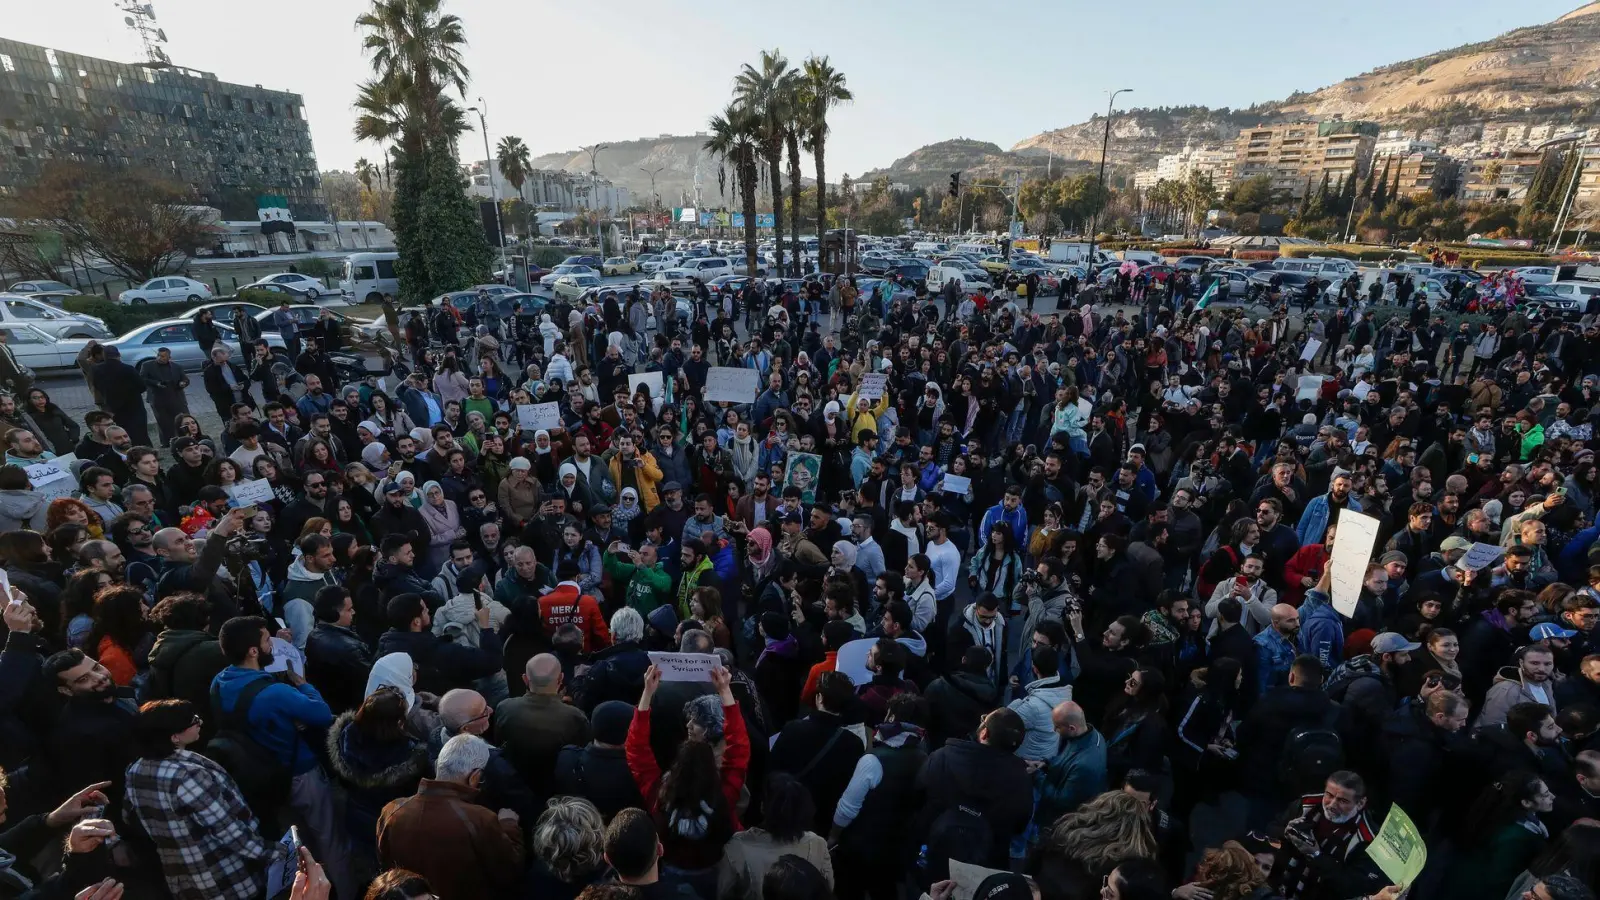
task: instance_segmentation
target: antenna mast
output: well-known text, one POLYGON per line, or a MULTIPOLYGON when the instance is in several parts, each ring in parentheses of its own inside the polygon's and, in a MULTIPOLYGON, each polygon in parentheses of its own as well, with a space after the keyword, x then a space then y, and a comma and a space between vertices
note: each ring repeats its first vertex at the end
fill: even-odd
POLYGON ((124 24, 138 35, 144 52, 146 67, 163 68, 171 65, 170 58, 160 45, 167 43, 167 37, 162 29, 158 26, 152 5, 148 3, 141 4, 135 0, 113 0, 117 8, 124 13, 124 24))

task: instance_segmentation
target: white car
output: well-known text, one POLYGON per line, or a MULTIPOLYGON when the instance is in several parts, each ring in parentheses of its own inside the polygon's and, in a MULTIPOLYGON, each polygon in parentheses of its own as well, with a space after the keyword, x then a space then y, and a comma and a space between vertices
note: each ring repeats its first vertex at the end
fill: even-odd
POLYGON ((90 338, 108 340, 115 336, 100 318, 63 311, 28 295, 10 294, 0 294, 0 323, 7 327, 15 325, 28 325, 60 339, 73 338, 90 338))
POLYGON ((668 268, 656 272, 651 280, 652 283, 665 287, 669 290, 691 290, 694 286, 695 273, 683 268, 668 268))
POLYGON ((211 299, 213 295, 209 286, 196 280, 180 276, 165 276, 152 279, 137 287, 119 292, 118 301, 124 304, 142 305, 148 303, 187 302, 196 303, 211 299))
POLYGON ((245 287, 256 288, 272 285, 280 285, 313 301, 330 291, 321 280, 301 273, 279 273, 261 278, 245 287))
POLYGON ((600 273, 590 266, 573 264, 556 265, 548 274, 541 277, 539 281, 541 286, 553 287, 561 277, 569 275, 593 275, 599 277, 600 273))
POLYGON ((63 282, 48 280, 34 280, 14 283, 7 290, 12 293, 23 294, 44 293, 66 295, 81 295, 81 291, 63 282))
POLYGON ((1531 266, 1514 269, 1514 273, 1522 279, 1525 284, 1548 284, 1555 281, 1558 273, 1557 269, 1553 267, 1531 266))

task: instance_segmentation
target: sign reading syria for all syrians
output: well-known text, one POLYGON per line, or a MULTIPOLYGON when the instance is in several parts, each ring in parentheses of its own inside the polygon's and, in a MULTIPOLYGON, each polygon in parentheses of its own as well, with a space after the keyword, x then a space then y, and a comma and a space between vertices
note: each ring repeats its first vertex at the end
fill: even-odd
POLYGON ((650 661, 660 670, 662 681, 711 682, 713 672, 721 668, 720 656, 713 654, 671 653, 666 652, 649 652, 650 661))

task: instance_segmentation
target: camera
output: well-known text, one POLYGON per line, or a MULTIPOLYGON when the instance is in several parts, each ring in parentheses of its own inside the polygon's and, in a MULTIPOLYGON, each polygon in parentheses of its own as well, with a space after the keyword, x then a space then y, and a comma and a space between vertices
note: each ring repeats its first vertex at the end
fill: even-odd
POLYGON ((1038 584, 1040 581, 1040 577, 1037 571, 1031 569, 1027 569, 1022 572, 1019 577, 1020 583, 1026 585, 1038 584))
POLYGON ((224 547, 225 551, 230 555, 251 561, 263 559, 268 555, 267 539, 264 535, 254 534, 250 535, 239 534, 228 537, 224 547))

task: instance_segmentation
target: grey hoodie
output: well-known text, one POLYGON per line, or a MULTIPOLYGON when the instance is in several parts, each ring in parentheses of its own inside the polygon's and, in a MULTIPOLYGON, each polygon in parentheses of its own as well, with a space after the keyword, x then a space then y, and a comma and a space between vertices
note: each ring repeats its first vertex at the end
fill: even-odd
POLYGON ((0 490, 0 533, 18 530, 25 528, 41 533, 46 530, 46 519, 48 500, 39 492, 27 490, 0 490))
POLYGON ((1072 686, 1063 682, 1059 675, 1051 675, 1028 684, 1025 688, 1025 696, 1009 704, 1009 708, 1017 712, 1024 722, 1027 730, 1025 739, 1014 755, 1026 760, 1050 760, 1058 751, 1058 742, 1052 721, 1052 711, 1058 704, 1072 699, 1072 686))

